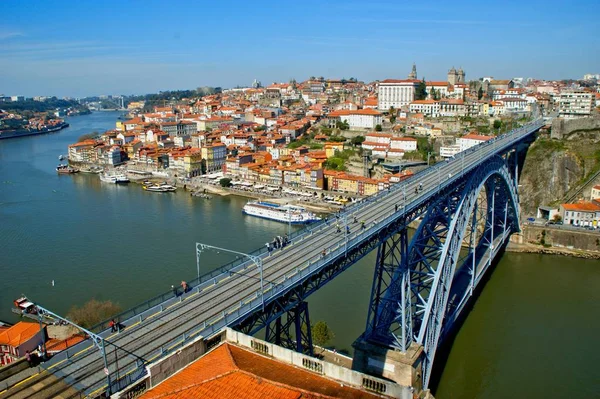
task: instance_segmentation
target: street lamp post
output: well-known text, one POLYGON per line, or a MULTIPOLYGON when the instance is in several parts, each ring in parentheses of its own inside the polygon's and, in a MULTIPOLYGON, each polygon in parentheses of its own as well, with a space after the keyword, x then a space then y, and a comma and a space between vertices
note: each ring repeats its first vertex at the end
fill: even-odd
POLYGON ((431 165, 430 164, 430 157, 432 154, 432 152, 428 152, 427 155, 427 166, 431 165))
POLYGON ((249 259, 256 265, 259 270, 260 274, 260 285, 262 306, 263 312, 265 308, 264 295, 263 268, 262 259, 258 256, 251 255, 244 253, 223 248, 196 242, 196 248, 198 276, 198 285, 200 282, 199 275, 199 269, 200 255, 203 250, 209 249, 213 249, 218 251, 222 251, 234 254, 243 256, 249 259))

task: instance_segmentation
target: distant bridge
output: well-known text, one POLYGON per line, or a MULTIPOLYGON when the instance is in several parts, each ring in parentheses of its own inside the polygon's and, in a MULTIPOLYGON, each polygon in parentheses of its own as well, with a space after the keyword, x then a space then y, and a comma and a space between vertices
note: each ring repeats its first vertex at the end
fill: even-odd
POLYGON ((119 320, 127 327, 119 333, 112 333, 105 322, 89 332, 95 337, 62 352, 43 365, 47 370, 88 395, 117 392, 146 375, 147 365, 170 354, 200 337, 208 341, 226 326, 233 327, 251 335, 267 327, 267 340, 308 353, 312 350, 310 328, 300 328, 309 324, 306 298, 371 251, 377 249, 377 260, 365 332, 360 339, 366 342, 404 354, 416 343, 422 350, 420 361, 422 387, 428 386, 437 348, 458 317, 489 267, 512 233, 519 230, 518 179, 527 146, 544 123, 539 119, 522 127, 460 153, 448 161, 439 163, 384 191, 346 208, 337 218, 343 232, 336 232, 336 220, 322 221, 292 235, 288 246, 269 255, 264 247, 191 282, 189 293, 176 297, 170 292, 156 297, 120 315, 119 320), (411 239, 408 233, 407 225, 418 219, 422 220, 411 239), (346 224, 351 229, 349 234, 344 233, 346 224))

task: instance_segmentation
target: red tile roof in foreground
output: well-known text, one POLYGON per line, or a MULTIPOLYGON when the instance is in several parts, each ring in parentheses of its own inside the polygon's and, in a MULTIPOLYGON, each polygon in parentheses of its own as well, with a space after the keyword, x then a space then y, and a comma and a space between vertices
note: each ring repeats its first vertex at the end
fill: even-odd
POLYGON ((160 398, 247 399, 275 398, 290 399, 303 398, 378 398, 380 397, 357 389, 348 387, 310 372, 298 368, 257 354, 230 344, 224 343, 184 369, 161 383, 141 396, 142 399, 160 398))
POLYGON ((24 343, 28 341, 34 336, 40 332, 40 328, 38 323, 19 322, 14 325, 0 333, 0 344, 4 345, 8 345, 13 347, 17 347, 24 343))

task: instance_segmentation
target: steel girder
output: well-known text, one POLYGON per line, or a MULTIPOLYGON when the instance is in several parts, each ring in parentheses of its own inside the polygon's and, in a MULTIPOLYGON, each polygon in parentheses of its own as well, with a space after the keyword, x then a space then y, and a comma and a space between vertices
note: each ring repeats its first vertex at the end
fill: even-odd
POLYGON ((399 230, 394 237, 382 242, 379 248, 365 338, 389 347, 405 351, 413 341, 424 346, 423 381, 427 387, 446 314, 451 311, 453 320, 461 309, 466 295, 470 296, 481 276, 488 269, 479 267, 486 253, 485 265, 489 265, 495 254, 494 246, 499 237, 506 238, 506 232, 518 230, 518 216, 515 178, 510 173, 505 158, 497 156, 471 172, 445 193, 441 193, 431 205, 408 246, 406 232, 399 230), (463 257, 457 269, 459 256, 469 225, 468 255, 463 257), (485 198, 485 212, 478 213, 477 206, 479 198, 485 198), (450 295, 454 282, 458 277, 468 282, 455 285, 457 289, 450 295), (485 197, 481 195, 485 188, 485 197), (480 232, 478 226, 483 226, 480 232))
POLYGON ((307 302, 302 301, 294 308, 277 318, 274 323, 267 324, 266 329, 266 341, 271 342, 283 347, 312 356, 313 352, 312 335, 307 302), (285 316, 285 320, 281 319, 285 316))
POLYGON ((431 200, 411 209, 407 209, 405 215, 401 216, 378 232, 367 238, 359 245, 349 249, 346 256, 341 255, 333 259, 317 273, 307 277, 277 297, 265 303, 265 308, 231 324, 232 327, 248 335, 253 335, 271 323, 306 299, 311 294, 322 287, 337 276, 373 250, 379 247, 380 243, 392 236, 398 231, 405 230, 407 223, 424 214, 431 200))

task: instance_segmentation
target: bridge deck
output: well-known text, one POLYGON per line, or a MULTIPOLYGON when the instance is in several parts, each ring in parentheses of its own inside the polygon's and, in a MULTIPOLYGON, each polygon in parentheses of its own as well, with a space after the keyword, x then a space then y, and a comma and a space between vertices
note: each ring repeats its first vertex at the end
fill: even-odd
MULTIPOLYGON (((352 247, 380 230, 392 221, 432 196, 445 186, 451 184, 465 173, 495 154, 499 153, 540 128, 538 123, 511 132, 461 153, 454 159, 436 165, 391 188, 347 209, 340 219, 342 229, 344 215, 352 232, 348 235, 336 232, 335 220, 321 223, 305 234, 293 240, 289 246, 262 257, 265 287, 264 294, 266 301, 276 296, 335 258, 344 255, 345 247, 352 247), (360 221, 365 221, 367 229, 361 230, 360 221), (422 184, 422 191, 415 193, 415 188, 422 184), (327 250, 327 257, 322 257, 322 250, 327 250), (352 223, 355 216, 360 223, 352 223)), ((106 331, 101 334, 107 341, 108 368, 113 380, 126 377, 134 379, 139 371, 135 356, 149 362, 162 356, 165 352, 178 346, 182 341, 202 335, 209 336, 224 326, 261 310, 259 271, 253 263, 249 262, 240 266, 235 274, 226 273, 209 282, 200 285, 181 297, 168 300, 151 314, 143 316, 143 321, 133 318, 124 322, 125 329, 117 334, 106 331)), ((98 351, 88 340, 71 351, 67 360, 64 354, 56 357, 46 364, 48 370, 61 376, 69 376, 65 380, 88 393, 101 392, 107 388, 103 360, 98 351)), ((38 397, 44 397, 41 390, 38 397)))

